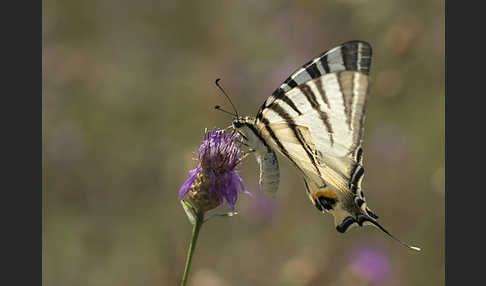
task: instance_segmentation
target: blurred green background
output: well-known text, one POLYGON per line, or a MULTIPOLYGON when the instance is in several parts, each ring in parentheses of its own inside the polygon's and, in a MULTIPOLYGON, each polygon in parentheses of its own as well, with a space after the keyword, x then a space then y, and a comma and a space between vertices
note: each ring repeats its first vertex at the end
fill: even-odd
POLYGON ((191 231, 191 227, 178 200, 178 190, 197 163, 193 159, 202 139, 204 127, 227 127, 233 118, 213 109, 214 104, 230 108, 213 83, 218 76, 242 114, 255 115, 259 106, 290 73, 318 54, 348 40, 366 40, 373 46, 370 96, 368 100, 364 139, 365 171, 364 188, 370 208, 380 216, 380 222, 398 237, 423 248, 421 254, 408 250, 373 228, 355 228, 344 234, 335 231, 332 217, 318 212, 306 198, 302 178, 287 161, 280 157, 282 179, 278 197, 274 201, 257 192, 258 170, 254 159, 246 160, 240 174, 254 198, 242 195, 237 206, 240 215, 226 219, 214 219, 203 227, 193 263, 189 285, 444 285, 444 167, 444 118, 445 86, 444 1, 401 0, 279 1, 118 1, 102 0, 70 1, 48 0, 44 2, 43 43, 44 208, 43 243, 43 285, 180 285, 191 231))

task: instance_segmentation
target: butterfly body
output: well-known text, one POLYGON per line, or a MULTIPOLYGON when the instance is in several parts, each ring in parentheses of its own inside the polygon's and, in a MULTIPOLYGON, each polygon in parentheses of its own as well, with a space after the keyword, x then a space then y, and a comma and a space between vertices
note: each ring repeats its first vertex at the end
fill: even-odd
POLYGON ((367 206, 361 185, 364 174, 362 140, 364 129, 365 107, 368 91, 369 73, 371 62, 371 47, 368 43, 360 41, 351 41, 336 47, 311 60, 293 73, 261 106, 255 118, 247 117, 237 117, 232 125, 242 136, 245 144, 254 152, 260 167, 260 189, 266 193, 275 194, 279 183, 279 168, 275 150, 290 161, 300 172, 304 179, 306 194, 320 212, 333 214, 337 231, 344 232, 352 226, 374 225, 392 236, 376 222, 377 217, 367 206))

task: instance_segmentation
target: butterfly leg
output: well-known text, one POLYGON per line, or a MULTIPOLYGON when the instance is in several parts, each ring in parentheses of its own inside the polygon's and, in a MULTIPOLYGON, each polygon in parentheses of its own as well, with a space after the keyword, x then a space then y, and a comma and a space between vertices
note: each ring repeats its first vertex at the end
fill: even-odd
POLYGON ((239 143, 249 148, 251 147, 246 143, 242 141, 239 141, 239 143))

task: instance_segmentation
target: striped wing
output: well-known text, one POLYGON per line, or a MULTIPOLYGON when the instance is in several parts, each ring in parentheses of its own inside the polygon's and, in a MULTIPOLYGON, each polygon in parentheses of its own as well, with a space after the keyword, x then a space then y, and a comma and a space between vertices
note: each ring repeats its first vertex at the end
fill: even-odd
MULTIPOLYGON (((264 103, 257 114, 256 123, 258 127, 274 148, 288 158, 308 176, 312 177, 316 183, 325 178, 341 189, 345 188, 355 175, 356 170, 362 172, 361 164, 361 144, 363 131, 364 113, 368 83, 368 76, 371 60, 371 48, 368 43, 357 41, 351 41, 343 44, 310 61, 291 75, 264 103)), ((362 173, 358 175, 357 182, 360 178, 362 173)))
POLYGON ((319 77, 325 74, 330 73, 344 71, 358 71, 368 76, 370 70, 372 50, 370 44, 362 41, 349 41, 328 51, 327 51, 313 59, 294 72, 286 79, 282 85, 273 92, 271 97, 266 100, 260 111, 265 107, 270 105, 275 99, 283 97, 285 93, 298 86, 308 81, 319 77))
MULTIPOLYGON (((276 123, 268 124, 268 122, 256 123, 263 128, 262 135, 266 137, 272 147, 286 157, 314 183, 318 186, 323 186, 329 183, 342 190, 346 189, 348 184, 348 180, 344 174, 339 171, 336 167, 318 160, 314 154, 316 149, 310 138, 310 133, 308 128, 304 126, 292 125, 290 126, 286 123, 276 123)), ((340 162, 342 160, 335 160, 340 162)))
POLYGON ((318 182, 320 178, 335 178, 334 185, 345 187, 352 176, 357 164, 361 163, 361 145, 363 130, 365 103, 368 86, 368 75, 353 71, 344 71, 324 75, 316 79, 311 80, 289 91, 282 97, 275 100, 257 116, 256 124, 274 148, 288 158, 308 176, 314 177, 314 181, 318 182))

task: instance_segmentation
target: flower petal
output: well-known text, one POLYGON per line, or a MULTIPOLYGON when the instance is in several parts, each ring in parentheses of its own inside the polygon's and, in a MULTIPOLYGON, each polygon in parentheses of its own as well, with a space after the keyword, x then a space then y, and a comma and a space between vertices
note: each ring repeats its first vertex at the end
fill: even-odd
POLYGON ((185 197, 190 189, 190 188, 194 181, 198 172, 200 171, 200 166, 198 165, 199 166, 189 172, 189 177, 181 187, 179 191, 179 200, 180 200, 185 197))
POLYGON ((232 172, 234 173, 233 176, 235 176, 235 180, 237 180, 241 189, 243 192, 251 197, 253 197, 253 195, 244 187, 243 182, 241 178, 238 174, 237 172, 232 172))

